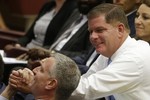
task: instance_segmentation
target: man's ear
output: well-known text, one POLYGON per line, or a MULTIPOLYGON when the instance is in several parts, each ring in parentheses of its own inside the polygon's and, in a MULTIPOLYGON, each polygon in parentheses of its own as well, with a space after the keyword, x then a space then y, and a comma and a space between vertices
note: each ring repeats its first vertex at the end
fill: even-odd
POLYGON ((52 80, 47 81, 47 83, 45 87, 47 89, 52 89, 56 88, 58 83, 56 79, 52 79, 52 80))
POLYGON ((119 35, 118 33, 119 37, 122 37, 124 34, 125 28, 124 24, 120 23, 117 25, 118 30, 117 28, 119 35))
POLYGON ((118 31, 122 33, 124 32, 125 28, 125 26, 121 23, 119 23, 118 26, 118 31))

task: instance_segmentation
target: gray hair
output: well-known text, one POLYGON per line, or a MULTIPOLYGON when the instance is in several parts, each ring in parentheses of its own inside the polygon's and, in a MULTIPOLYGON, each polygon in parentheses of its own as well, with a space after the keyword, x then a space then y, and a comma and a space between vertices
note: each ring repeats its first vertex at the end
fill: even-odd
POLYGON ((75 62, 68 57, 59 53, 55 53, 51 54, 51 57, 54 57, 55 61, 55 63, 53 71, 51 74, 53 74, 57 80, 58 82, 58 86, 56 92, 56 100, 67 100, 70 96, 74 90, 75 90, 78 85, 80 78, 81 75, 79 70, 78 67, 75 62))

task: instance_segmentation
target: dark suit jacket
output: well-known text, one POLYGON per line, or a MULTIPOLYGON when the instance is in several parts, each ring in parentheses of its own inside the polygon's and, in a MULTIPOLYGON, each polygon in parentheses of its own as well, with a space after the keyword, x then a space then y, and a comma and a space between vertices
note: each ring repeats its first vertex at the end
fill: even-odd
POLYGON ((94 63, 97 58, 98 58, 99 54, 98 54, 94 57, 93 57, 92 61, 89 66, 86 66, 87 61, 88 61, 92 54, 95 50, 95 48, 91 46, 91 48, 90 48, 88 53, 83 54, 79 56, 73 57, 75 58, 72 58, 77 64, 80 70, 81 74, 82 74, 86 73, 92 64, 94 63))
POLYGON ((135 26, 135 21, 136 11, 133 12, 127 16, 129 26, 131 31, 130 34, 131 37, 134 37, 136 33, 135 26))
MULTIPOLYGON (((87 21, 72 37, 63 47, 60 51, 57 51, 64 54, 70 57, 72 57, 83 54, 84 53, 86 53, 91 45, 91 44, 89 40, 89 35, 87 21)), ((63 28, 60 31, 58 35, 55 40, 56 42, 57 40, 69 27, 73 22, 79 18, 80 14, 78 10, 76 9, 72 15, 65 24, 63 28)))
MULTIPOLYGON (((47 31, 46 32, 45 40, 44 41, 43 46, 51 45, 52 44, 54 40, 57 35, 57 34, 67 20, 72 13, 75 8, 77 8, 76 0, 66 0, 66 1, 60 10, 55 16, 52 20, 48 27, 47 31)), ((37 20, 42 16, 53 8, 54 8, 56 4, 55 5, 55 1, 51 1, 47 3, 43 6, 34 22, 31 27, 28 31, 26 35, 18 40, 18 43, 22 45, 22 46, 26 46, 31 40, 35 38, 33 30, 34 28, 34 26, 37 20)))
POLYGON ((88 50, 91 45, 90 41, 89 40, 89 33, 87 29, 87 23, 85 23, 75 34, 63 47, 60 52, 70 57, 72 57, 83 54, 87 52, 88 52, 88 50))

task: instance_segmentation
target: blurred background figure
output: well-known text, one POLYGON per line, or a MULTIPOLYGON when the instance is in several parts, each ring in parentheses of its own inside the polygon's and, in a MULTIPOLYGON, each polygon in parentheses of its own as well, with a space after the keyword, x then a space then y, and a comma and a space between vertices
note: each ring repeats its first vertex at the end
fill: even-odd
MULTIPOLYGON (((94 49, 91 45, 89 39, 89 34, 87 22, 87 17, 86 15, 90 9, 91 9, 99 4, 107 2, 112 3, 110 0, 109 1, 105 0, 87 0, 89 1, 82 0, 78 0, 78 10, 73 13, 72 15, 65 24, 64 27, 66 28, 62 28, 62 29, 59 34, 60 34, 57 40, 57 37, 54 43, 51 47, 50 50, 52 50, 56 52, 59 52, 73 58, 78 65, 82 74, 86 72, 90 66, 96 59, 98 57, 96 54, 96 57, 92 55, 94 49), (76 19, 80 19, 80 23, 77 23, 79 21, 76 19), (67 31, 69 30, 69 35, 68 33, 66 34, 67 31), (88 61, 90 56, 90 61, 88 62, 88 61), (73 23, 74 26, 72 27, 71 27, 73 23), (62 37, 65 36, 68 35, 67 37, 62 37), (78 24, 74 24, 74 23, 76 23, 78 24), (92 53, 91 51, 92 48, 92 53), (86 64, 87 62, 88 64, 86 64), (61 33, 62 32, 64 33, 61 33), (92 59, 92 62, 91 60, 92 59)), ((45 50, 41 48, 33 48, 28 51, 25 56, 22 56, 22 55, 18 58, 23 57, 20 59, 26 59, 29 61, 40 59, 44 57, 44 56, 47 57, 49 50, 45 50), (40 55, 43 54, 42 56, 40 55)), ((95 52, 94 53, 95 55, 95 52)))
POLYGON ((140 5, 142 2, 142 0, 113 0, 113 3, 118 5, 122 6, 125 12, 128 19, 128 23, 131 31, 130 34, 131 37, 134 37, 136 33, 135 28, 135 23, 134 25, 135 21, 134 22, 136 14, 137 9, 140 5))
POLYGON ((150 0, 143 0, 143 2, 137 11, 135 20, 136 34, 137 38, 140 39, 147 41, 149 44, 150 42, 150 27, 149 29, 150 25, 150 0))
POLYGON ((72 13, 75 8, 76 10, 76 6, 77 8, 76 0, 52 0, 48 2, 42 7, 42 8, 39 13, 37 17, 27 32, 26 35, 19 39, 17 43, 12 45, 7 45, 5 48, 6 52, 7 51, 14 47, 27 47, 25 48, 41 47, 48 46, 52 44, 54 40, 57 35, 57 34, 69 17, 72 13))
MULTIPOLYGON (((105 2, 105 0, 91 0, 87 1, 83 0, 80 0, 76 1, 78 8, 73 11, 71 15, 66 22, 59 32, 58 31, 57 35, 55 39, 50 33, 51 37, 49 37, 54 39, 54 44, 53 42, 52 45, 48 46, 48 45, 43 47, 44 49, 44 47, 48 49, 56 51, 64 54, 70 57, 73 57, 81 54, 86 53, 91 45, 89 39, 89 34, 88 30, 87 21, 86 15, 90 9, 97 5, 105 2)), ((48 39, 47 36, 46 38, 48 39)))

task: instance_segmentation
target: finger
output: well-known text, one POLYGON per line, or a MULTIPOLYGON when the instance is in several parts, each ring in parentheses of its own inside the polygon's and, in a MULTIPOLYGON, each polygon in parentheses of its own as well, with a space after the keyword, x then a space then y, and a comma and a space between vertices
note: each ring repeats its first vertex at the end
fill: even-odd
POLYGON ((9 80, 9 85, 15 88, 17 88, 17 81, 10 79, 9 80))
POLYGON ((10 75, 10 76, 14 76, 19 77, 19 75, 18 71, 14 70, 13 69, 10 75))
POLYGON ((18 70, 17 70, 19 74, 19 77, 23 78, 23 71, 24 70, 20 69, 18 70))
POLYGON ((26 68, 24 68, 24 71, 29 72, 27 73, 33 76, 34 75, 32 71, 30 69, 26 68))
POLYGON ((16 75, 12 73, 13 74, 10 74, 9 80, 9 84, 16 88, 17 88, 17 86, 19 83, 20 85, 23 78, 21 78, 21 77, 17 75, 16 77, 16 75))
POLYGON ((14 77, 16 78, 9 78, 9 84, 14 87, 17 88, 19 84, 20 86, 22 83, 22 77, 21 79, 17 77, 18 78, 14 77))
POLYGON ((27 82, 25 83, 27 83, 31 82, 34 76, 33 72, 29 69, 28 68, 24 68, 23 73, 23 78, 26 80, 23 80, 27 82))
POLYGON ((27 56, 24 56, 23 60, 28 60, 29 56, 30 55, 25 55, 27 56))
POLYGON ((24 59, 24 57, 28 54, 25 53, 21 55, 16 58, 16 59, 20 60, 24 59))
POLYGON ((22 80, 22 78, 14 75, 12 74, 11 73, 9 79, 18 80, 22 80))
POLYGON ((21 80, 22 78, 19 74, 19 72, 14 70, 13 70, 9 77, 11 79, 17 80, 21 80))

